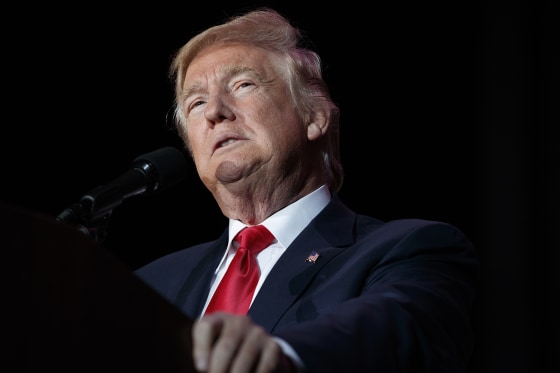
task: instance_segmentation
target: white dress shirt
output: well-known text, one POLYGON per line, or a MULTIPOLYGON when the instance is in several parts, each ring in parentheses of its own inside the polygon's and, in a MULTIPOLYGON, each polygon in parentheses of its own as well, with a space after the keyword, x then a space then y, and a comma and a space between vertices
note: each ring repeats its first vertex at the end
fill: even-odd
MULTIPOLYGON (((311 193, 301 198, 295 202, 273 214, 261 223, 274 235, 275 239, 271 244, 257 255, 257 260, 260 271, 260 277, 253 296, 254 299, 270 271, 283 253, 301 232, 318 213, 329 203, 331 196, 327 187, 323 185, 311 193)), ((209 294, 202 312, 204 314, 209 302, 232 260, 239 244, 232 240, 246 225, 237 220, 229 219, 229 232, 228 247, 214 274, 213 280, 209 294)))
MULTIPOLYGON (((260 277, 253 296, 253 301, 264 281, 277 261, 293 241, 310 222, 331 200, 330 192, 325 184, 314 191, 272 215, 261 223, 274 235, 275 239, 271 244, 256 256, 260 271, 260 277)), ((239 244, 233 240, 237 233, 247 226, 237 220, 229 219, 229 239, 228 248, 216 269, 209 294, 202 312, 203 315, 218 285, 231 262, 239 244)), ((284 353, 292 359, 303 372, 304 366, 300 358, 290 345, 281 339, 273 337, 281 347, 284 353)))

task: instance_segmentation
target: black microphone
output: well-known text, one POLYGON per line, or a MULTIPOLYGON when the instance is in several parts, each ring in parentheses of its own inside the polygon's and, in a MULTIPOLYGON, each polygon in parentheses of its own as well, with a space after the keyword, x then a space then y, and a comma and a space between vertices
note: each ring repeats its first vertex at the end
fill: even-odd
POLYGON ((135 158, 129 170, 109 183, 95 188, 81 197, 78 202, 61 212, 56 219, 60 221, 74 223, 87 228, 90 232, 96 226, 105 225, 113 209, 118 206, 127 198, 138 195, 155 193, 177 184, 185 178, 188 170, 188 163, 182 152, 172 147, 165 147, 135 158))

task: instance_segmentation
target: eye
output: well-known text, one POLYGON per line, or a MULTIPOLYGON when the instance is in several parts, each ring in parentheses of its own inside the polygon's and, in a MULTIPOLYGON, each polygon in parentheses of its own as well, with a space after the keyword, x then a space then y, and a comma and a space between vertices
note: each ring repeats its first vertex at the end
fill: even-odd
POLYGON ((187 107, 186 105, 187 111, 187 113, 189 113, 193 110, 202 105, 205 104, 205 101, 201 100, 193 100, 192 102, 188 103, 187 107))
POLYGON ((234 83, 233 88, 234 91, 239 90, 244 90, 248 88, 249 87, 255 86, 256 85, 252 82, 254 81, 246 80, 241 80, 234 83))
POLYGON ((191 107, 194 107, 202 105, 205 102, 200 100, 198 101, 196 101, 191 104, 191 107))

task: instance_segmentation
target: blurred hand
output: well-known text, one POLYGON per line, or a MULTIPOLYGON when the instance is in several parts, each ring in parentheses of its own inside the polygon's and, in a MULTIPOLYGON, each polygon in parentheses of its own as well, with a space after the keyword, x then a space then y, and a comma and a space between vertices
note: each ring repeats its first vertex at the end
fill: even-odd
POLYGON ((249 317, 218 312, 203 317, 195 322, 192 329, 193 345, 193 357, 195 365, 198 371, 212 373, 245 373, 249 372, 262 373, 289 373, 296 372, 291 361, 282 351, 279 344, 261 327, 253 323, 249 317))

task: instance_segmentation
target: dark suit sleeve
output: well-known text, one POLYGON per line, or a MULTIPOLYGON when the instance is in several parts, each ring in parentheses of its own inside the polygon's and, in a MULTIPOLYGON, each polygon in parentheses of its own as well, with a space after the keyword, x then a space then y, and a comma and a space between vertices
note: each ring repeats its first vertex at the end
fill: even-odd
POLYGON ((310 286, 313 290, 303 295, 290 310, 300 317, 300 322, 275 330, 274 334, 289 343, 299 355, 310 372, 439 372, 452 373, 465 371, 473 348, 473 337, 471 315, 478 278, 478 264, 473 246, 460 231, 451 225, 417 220, 403 220, 387 223, 372 233, 357 234, 357 242, 325 266, 317 276, 321 282, 310 286), (324 299, 336 299, 349 284, 360 282, 355 294, 334 305, 324 299), (312 307, 316 315, 312 319, 305 315, 312 307))

